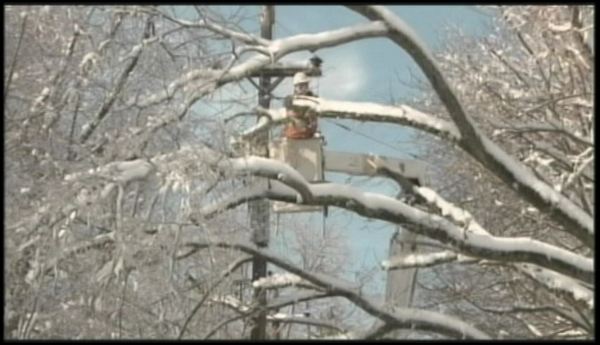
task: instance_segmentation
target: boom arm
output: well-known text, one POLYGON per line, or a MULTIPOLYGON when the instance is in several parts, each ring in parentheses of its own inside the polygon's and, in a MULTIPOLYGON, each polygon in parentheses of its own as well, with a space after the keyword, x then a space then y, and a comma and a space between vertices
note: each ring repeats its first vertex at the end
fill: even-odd
MULTIPOLYGON (((363 154, 329 151, 324 151, 324 170, 334 172, 338 172, 353 175, 361 175, 372 176, 376 173, 373 167, 368 161, 376 156, 369 154, 363 154)), ((396 170, 396 172, 409 179, 417 180, 419 185, 423 185, 423 180, 425 168, 423 163, 419 161, 413 160, 400 159, 382 156, 378 156, 378 158, 384 160, 388 166, 396 170)))

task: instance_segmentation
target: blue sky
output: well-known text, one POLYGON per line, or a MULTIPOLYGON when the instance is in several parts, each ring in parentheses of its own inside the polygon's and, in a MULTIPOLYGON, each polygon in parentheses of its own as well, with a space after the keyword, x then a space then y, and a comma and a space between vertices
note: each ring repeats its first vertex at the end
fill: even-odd
MULTIPOLYGON (((398 81, 411 81, 410 73, 422 76, 415 63, 402 49, 387 39, 375 38, 350 43, 342 46, 320 50, 315 53, 323 59, 323 76, 313 82, 313 88, 321 97, 347 101, 389 103, 393 100, 400 100, 413 91, 398 81)), ((320 128, 327 141, 326 150, 380 154, 400 158, 410 158, 419 151, 410 138, 411 130, 397 126, 355 122, 344 120, 320 120, 320 128), (351 131, 341 128, 336 123, 351 129, 351 131)), ((383 293, 385 275, 378 269, 379 262, 387 257, 388 244, 395 227, 385 222, 369 220, 340 209, 331 208, 326 223, 328 228, 337 228, 345 234, 350 251, 349 264, 350 270, 369 269, 374 273, 371 288, 374 293, 383 293)), ((436 48, 441 41, 444 27, 451 26, 460 28, 468 35, 485 35, 488 17, 470 6, 388 6, 410 26, 429 48, 436 48)), ((275 7, 274 39, 302 33, 313 33, 366 22, 365 18, 342 6, 299 6, 284 5, 275 7)), ((312 228, 316 236, 320 236, 323 217, 317 213, 311 215, 281 216, 278 235, 272 235, 271 248, 287 251, 289 236, 285 230, 300 221, 312 228)), ((351 184, 366 191, 383 193, 394 197, 398 191, 393 183, 380 179, 371 179, 363 177, 351 177, 341 174, 327 174, 325 178, 334 182, 351 184)), ((241 25, 249 32, 259 34, 259 22, 260 6, 244 6, 241 12, 249 17, 241 25)), ((286 79, 273 93, 277 96, 284 96, 292 92, 291 81, 286 79)), ((304 60, 313 55, 307 51, 288 56, 283 60, 304 60)), ((221 10, 227 12, 235 11, 237 7, 227 6, 217 6, 221 10)), ((277 101, 272 106, 282 106, 277 101)))

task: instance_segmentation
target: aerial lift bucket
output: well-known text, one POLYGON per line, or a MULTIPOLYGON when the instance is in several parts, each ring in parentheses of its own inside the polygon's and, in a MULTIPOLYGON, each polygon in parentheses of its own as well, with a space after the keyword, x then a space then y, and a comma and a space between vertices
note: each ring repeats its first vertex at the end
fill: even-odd
MULTIPOLYGON (((269 146, 269 152, 270 158, 278 160, 287 163, 295 169, 309 182, 323 182, 323 137, 316 137, 308 139, 296 139, 280 138, 272 140, 269 146)), ((280 202, 273 202, 273 211, 280 213, 303 212, 321 212, 325 209, 321 206, 301 205, 292 203, 280 202)))

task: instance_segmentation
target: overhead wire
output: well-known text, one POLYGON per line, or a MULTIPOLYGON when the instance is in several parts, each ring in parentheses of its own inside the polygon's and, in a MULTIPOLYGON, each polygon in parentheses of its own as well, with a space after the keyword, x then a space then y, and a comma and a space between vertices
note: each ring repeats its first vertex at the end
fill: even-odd
POLYGON ((335 125, 343 129, 352 133, 357 134, 377 143, 392 149, 396 151, 400 151, 408 155, 417 160, 422 161, 418 156, 408 152, 406 152, 400 148, 396 146, 391 145, 388 143, 375 138, 351 128, 350 127, 331 120, 326 119, 326 121, 335 125))

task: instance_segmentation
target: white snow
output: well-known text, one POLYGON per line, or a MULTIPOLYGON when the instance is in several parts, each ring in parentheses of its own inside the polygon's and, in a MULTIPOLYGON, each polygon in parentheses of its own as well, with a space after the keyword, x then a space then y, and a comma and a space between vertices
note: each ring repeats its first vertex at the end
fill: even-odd
POLYGON ((450 216, 455 221, 462 225, 467 227, 467 230, 477 233, 484 234, 488 234, 488 232, 481 227, 473 218, 469 212, 463 209, 457 207, 451 203, 445 200, 434 191, 426 187, 417 187, 416 191, 426 199, 431 204, 437 207, 443 216, 450 216))
POLYGON ((534 190, 541 199, 556 205, 557 210, 578 223, 582 227, 586 229, 590 235, 594 235, 593 219, 580 208, 575 205, 572 201, 565 197, 543 182, 536 178, 534 174, 527 168, 518 162, 486 137, 482 135, 481 138, 483 149, 493 156, 496 160, 508 169, 516 179, 512 186, 518 189, 519 184, 525 185, 534 190))
POLYGON ((533 325, 529 323, 525 322, 526 325, 531 332, 535 335, 539 337, 543 336, 543 334, 533 325))
POLYGON ((389 122, 403 124, 409 124, 421 129, 431 132, 440 132, 450 139, 456 141, 460 140, 460 133, 453 123, 436 118, 405 105, 397 106, 387 106, 375 103, 363 102, 338 101, 312 97, 299 97, 294 99, 294 105, 308 107, 319 114, 322 117, 334 117, 343 116, 346 118, 352 118, 361 121, 367 121, 389 122))
POLYGON ((581 285, 578 281, 564 275, 530 264, 521 264, 516 265, 521 271, 543 284, 552 290, 557 291, 561 291, 570 295, 576 300, 586 303, 590 309, 594 309, 594 292, 581 285))
POLYGON ((98 54, 94 52, 89 52, 83 57, 81 62, 79 66, 80 69, 87 69, 91 67, 96 65, 99 59, 100 58, 98 54))
POLYGON ((564 32, 572 29, 572 25, 570 21, 568 21, 561 24, 555 24, 551 22, 548 23, 548 27, 551 31, 558 32, 564 32))
POLYGON ((235 297, 231 295, 226 295, 224 296, 219 296, 210 298, 211 301, 223 304, 242 312, 246 312, 251 311, 249 307, 242 304, 240 300, 235 297))
POLYGON ((509 238, 495 237, 488 234, 483 229, 475 230, 465 239, 463 229, 438 216, 432 215, 408 206, 393 198, 378 194, 363 192, 348 186, 331 183, 324 183, 310 186, 313 196, 317 198, 327 197, 329 199, 336 198, 357 203, 357 207, 365 207, 371 210, 366 213, 371 215, 380 212, 405 218, 416 224, 421 224, 425 226, 424 230, 431 238, 440 238, 440 232, 444 232, 455 241, 464 244, 466 250, 470 249, 477 252, 485 251, 489 253, 503 253, 519 252, 540 254, 559 261, 585 272, 594 272, 593 260, 576 254, 570 251, 529 238, 509 238))
POLYGON ((409 255, 395 257, 388 260, 384 260, 381 264, 382 268, 388 270, 394 268, 426 267, 439 263, 453 261, 451 260, 456 260, 458 256, 457 253, 450 251, 442 251, 442 252, 423 254, 407 254, 409 255))
POLYGON ((256 280, 251 284, 255 288, 261 287, 264 288, 273 288, 291 286, 302 284, 303 285, 312 285, 311 283, 294 274, 288 273, 275 273, 273 275, 256 280))

